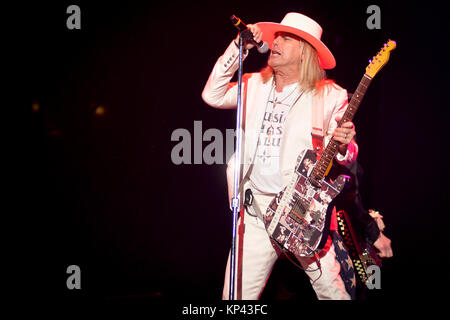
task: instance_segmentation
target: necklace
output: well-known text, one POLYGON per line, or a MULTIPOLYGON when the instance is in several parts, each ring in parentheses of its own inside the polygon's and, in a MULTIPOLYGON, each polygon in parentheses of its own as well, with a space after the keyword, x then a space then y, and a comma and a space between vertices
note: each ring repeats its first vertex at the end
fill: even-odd
MULTIPOLYGON (((272 94, 272 100, 268 99, 266 106, 266 111, 268 108, 268 104, 272 102, 273 108, 272 110, 276 110, 275 109, 278 104, 283 104, 287 106, 288 106, 289 111, 293 105, 295 105, 302 95, 303 95, 304 91, 302 90, 301 89, 298 95, 293 101, 293 103, 289 104, 284 103, 298 88, 298 83, 289 94, 280 100, 279 101, 275 95, 275 86, 273 83, 271 90, 270 94, 269 92, 269 98, 272 94)), ((273 121, 273 117, 270 117, 269 124, 270 122, 270 124, 266 132, 267 132, 267 142, 270 144, 272 140, 272 135, 275 131, 273 126, 274 122, 273 121)))
POLYGON ((296 90, 297 92, 298 84, 295 86, 294 87, 289 94, 280 100, 277 99, 279 98, 275 96, 276 90, 274 90, 275 86, 274 83, 271 90, 273 92, 272 97, 272 101, 269 100, 268 102, 270 102, 273 104, 273 108, 275 108, 277 104, 283 104, 283 102, 287 100, 296 90))

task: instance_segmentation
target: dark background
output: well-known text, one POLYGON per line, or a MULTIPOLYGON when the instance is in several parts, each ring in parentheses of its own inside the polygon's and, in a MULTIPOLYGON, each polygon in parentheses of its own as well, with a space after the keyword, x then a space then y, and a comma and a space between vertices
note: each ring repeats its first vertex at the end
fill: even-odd
MULTIPOLYGON (((291 1, 272 1, 169 2, 103 1, 60 1, 53 3, 23 3, 4 13, 15 21, 11 23, 13 54, 21 61, 12 65, 16 71, 13 83, 19 90, 14 103, 23 114, 15 125, 13 137, 18 137, 12 192, 14 196, 13 224, 5 227, 13 232, 10 265, 15 272, 10 276, 20 297, 27 299, 63 300, 70 303, 107 301, 220 299, 226 260, 231 240, 231 214, 228 208, 224 164, 173 165, 170 152, 177 142, 171 141, 171 133, 179 127, 194 133, 194 121, 202 121, 203 130, 216 128, 222 131, 235 126, 235 112, 208 108, 201 98, 202 89, 216 60, 236 34, 228 16, 235 14, 246 22, 280 21, 288 11, 301 12, 315 19, 325 29, 322 38, 336 57, 338 66, 327 75, 350 92, 354 91, 370 59, 390 37, 398 43, 388 64, 373 80, 355 120, 360 148, 359 160, 365 172, 361 190, 365 207, 381 210, 387 226, 385 233, 392 241, 394 257, 386 261, 382 269, 382 289, 368 295, 373 300, 436 300, 439 295, 437 291, 446 279, 444 261, 446 247, 448 179, 443 163, 448 159, 446 82, 448 57, 445 9, 431 0, 422 5, 400 2, 291 1), (81 267, 82 290, 68 290, 66 267, 73 264, 81 267), (68 30, 66 9, 72 3, 81 7, 81 30, 68 30), (381 9, 381 30, 368 30, 366 7, 376 3, 381 9), (106 114, 97 117, 94 110, 101 104, 106 114), (33 111, 32 104, 39 105, 39 111, 33 111)), ((302 272, 282 259, 276 266, 262 298, 268 299, 315 299, 302 272)), ((245 71, 252 72, 263 68, 267 56, 252 51, 245 63, 245 71)))

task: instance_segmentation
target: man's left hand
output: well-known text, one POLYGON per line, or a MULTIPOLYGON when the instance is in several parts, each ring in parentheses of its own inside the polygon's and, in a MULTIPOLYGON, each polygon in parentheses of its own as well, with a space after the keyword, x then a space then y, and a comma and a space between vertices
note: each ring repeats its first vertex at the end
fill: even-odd
MULTIPOLYGON (((337 127, 333 133, 332 135, 334 140, 338 142, 339 142, 338 151, 343 155, 347 154, 346 153, 348 144, 351 142, 356 133, 354 124, 351 122, 344 122, 341 127, 337 127)), ((338 123, 341 119, 341 117, 336 117, 335 119, 338 123)))

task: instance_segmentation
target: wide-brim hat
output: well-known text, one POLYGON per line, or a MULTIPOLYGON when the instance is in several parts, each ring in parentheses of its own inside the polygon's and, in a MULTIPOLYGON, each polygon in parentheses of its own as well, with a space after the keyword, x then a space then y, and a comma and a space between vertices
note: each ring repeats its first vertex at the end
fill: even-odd
POLYGON ((276 32, 287 32, 298 36, 310 43, 317 51, 320 62, 320 66, 324 69, 331 69, 335 67, 336 63, 334 56, 324 43, 321 41, 322 29, 318 23, 312 19, 302 14, 294 12, 289 12, 280 23, 268 22, 260 22, 256 24, 262 32, 262 40, 268 43, 269 47, 272 47, 276 32))

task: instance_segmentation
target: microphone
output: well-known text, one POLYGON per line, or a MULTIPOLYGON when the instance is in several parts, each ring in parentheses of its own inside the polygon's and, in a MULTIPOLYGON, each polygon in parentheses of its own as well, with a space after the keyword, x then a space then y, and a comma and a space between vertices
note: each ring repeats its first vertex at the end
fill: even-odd
POLYGON ((258 42, 255 41, 251 32, 247 27, 247 26, 242 20, 238 18, 234 15, 233 14, 230 18, 233 25, 241 32, 245 32, 246 30, 248 34, 248 38, 247 35, 244 39, 249 41, 256 46, 258 51, 261 53, 266 53, 269 49, 269 47, 267 43, 262 41, 258 42))

